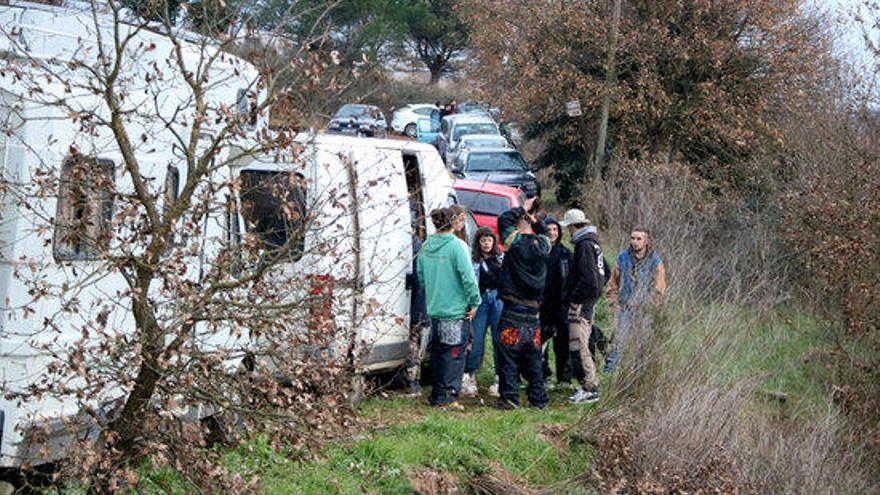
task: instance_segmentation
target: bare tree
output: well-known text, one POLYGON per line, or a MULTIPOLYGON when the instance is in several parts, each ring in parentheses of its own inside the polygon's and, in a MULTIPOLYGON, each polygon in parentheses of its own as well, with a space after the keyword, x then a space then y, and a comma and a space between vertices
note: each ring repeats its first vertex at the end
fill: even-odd
POLYGON ((0 73, 4 160, 0 179, 4 304, 0 339, 28 358, 28 371, 2 385, 6 398, 20 413, 19 465, 57 458, 57 446, 80 442, 68 467, 98 492, 112 492, 138 483, 132 460, 142 456, 173 466, 197 488, 249 490, 255 483, 226 472, 206 445, 206 432, 228 441, 238 431, 261 432, 292 445, 311 445, 346 419, 343 381, 352 367, 358 311, 328 313, 328 301, 346 291, 362 291, 354 276, 336 278, 317 274, 329 261, 354 248, 339 225, 319 225, 311 214, 329 204, 342 214, 357 208, 357 194, 345 187, 316 191, 310 181, 308 143, 286 129, 267 126, 267 111, 278 98, 295 98, 292 74, 308 74, 308 85, 322 84, 323 70, 334 62, 309 55, 309 40, 327 35, 318 31, 285 47, 289 62, 254 66, 233 55, 246 40, 274 40, 272 33, 252 33, 246 29, 256 6, 220 2, 208 30, 190 31, 159 1, 146 20, 113 2, 74 9, 4 8, 0 40, 5 56, 0 73), (306 231, 332 229, 317 245, 305 246, 306 231))

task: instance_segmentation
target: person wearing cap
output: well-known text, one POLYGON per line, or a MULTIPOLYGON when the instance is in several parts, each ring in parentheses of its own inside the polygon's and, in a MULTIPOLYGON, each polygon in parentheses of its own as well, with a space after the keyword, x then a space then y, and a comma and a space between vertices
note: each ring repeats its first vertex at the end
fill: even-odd
POLYGON ((597 402, 600 396, 598 376, 596 372, 596 367, 588 346, 596 304, 601 296, 606 280, 606 268, 596 229, 587 218, 584 212, 578 209, 571 209, 566 212, 560 224, 568 228, 574 248, 574 255, 568 289, 568 300, 569 348, 572 353, 573 361, 579 361, 579 366, 573 366, 573 371, 581 386, 569 400, 575 404, 597 402))
POLYGON ((604 372, 609 373, 613 372, 620 358, 620 350, 629 344, 631 330, 634 325, 644 329, 650 329, 651 313, 648 308, 659 304, 665 292, 666 287, 665 274, 665 267, 659 255, 654 251, 648 228, 638 226, 632 230, 629 247, 618 255, 608 284, 607 299, 617 318, 617 323, 611 349, 606 358, 604 372))
POLYGON ((539 311, 545 285, 546 273, 546 260, 550 251, 550 243, 545 226, 534 217, 537 197, 526 199, 522 207, 516 207, 502 214, 498 219, 498 226, 505 252, 499 284, 499 294, 504 303, 498 329, 493 331, 493 343, 497 351, 496 371, 499 378, 499 399, 496 407, 504 409, 515 409, 519 407, 518 376, 522 375, 528 383, 527 394, 530 405, 537 408, 544 408, 549 402, 543 376, 539 311))

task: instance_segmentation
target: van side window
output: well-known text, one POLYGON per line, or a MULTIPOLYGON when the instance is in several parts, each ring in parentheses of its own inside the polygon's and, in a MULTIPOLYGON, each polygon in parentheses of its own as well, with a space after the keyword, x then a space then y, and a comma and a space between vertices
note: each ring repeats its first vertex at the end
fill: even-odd
POLYGON ((263 249, 270 253, 289 246, 289 261, 296 261, 302 257, 305 245, 306 185, 302 175, 290 172, 245 170, 240 173, 240 182, 241 212, 245 222, 246 231, 254 234, 258 237, 263 249))
POLYGON ((96 259, 101 252, 107 248, 110 239, 113 208, 114 180, 114 163, 110 160, 81 156, 67 157, 62 165, 56 211, 55 228, 53 240, 53 253, 56 261, 87 260, 96 259))

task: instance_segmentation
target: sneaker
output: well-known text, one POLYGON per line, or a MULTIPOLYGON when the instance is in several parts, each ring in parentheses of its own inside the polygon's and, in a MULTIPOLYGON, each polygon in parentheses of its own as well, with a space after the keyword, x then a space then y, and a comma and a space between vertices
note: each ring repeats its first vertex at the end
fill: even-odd
POLYGON ((556 386, 552 379, 549 378, 544 381, 545 390, 550 391, 554 390, 556 386))
POLYGON ((579 387, 572 396, 570 396, 568 400, 571 402, 575 403, 583 399, 583 398, 587 393, 587 392, 584 388, 580 387, 579 387))
POLYGON ((472 397, 477 395, 477 388, 476 381, 473 374, 466 373, 463 377, 462 382, 461 395, 467 397, 472 397))
POLYGON ((499 398, 495 403, 494 407, 501 410, 516 410, 520 408, 519 404, 513 402, 507 399, 499 398))
POLYGON ((597 402, 600 398, 600 394, 598 389, 588 390, 582 388, 574 395, 570 399, 573 404, 587 404, 597 402))
POLYGON ((488 395, 492 397, 500 397, 499 388, 499 383, 496 381, 494 384, 489 387, 488 391, 488 395))

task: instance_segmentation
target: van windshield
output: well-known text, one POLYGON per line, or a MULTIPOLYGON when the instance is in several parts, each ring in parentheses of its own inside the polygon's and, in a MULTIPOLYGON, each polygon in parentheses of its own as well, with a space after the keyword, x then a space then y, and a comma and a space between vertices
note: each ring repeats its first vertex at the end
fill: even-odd
POLYGON ((303 255, 305 236, 306 195, 305 183, 301 175, 282 171, 250 171, 241 171, 240 178, 242 214, 248 232, 256 234, 265 250, 271 252, 287 248, 291 262, 297 260, 303 255))

